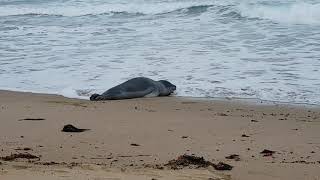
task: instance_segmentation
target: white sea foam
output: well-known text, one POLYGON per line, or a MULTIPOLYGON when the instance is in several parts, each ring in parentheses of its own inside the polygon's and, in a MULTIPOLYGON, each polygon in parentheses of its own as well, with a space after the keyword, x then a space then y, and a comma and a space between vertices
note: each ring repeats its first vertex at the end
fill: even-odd
POLYGON ((280 5, 272 5, 252 4, 250 5, 246 3, 242 3, 239 7, 242 16, 252 18, 256 18, 267 19, 272 21, 281 23, 300 24, 320 24, 320 4, 314 4, 302 2, 295 2, 297 3, 283 5, 279 4, 280 5))
POLYGON ((273 3, 262 4, 260 0, 253 0, 253 4, 239 4, 239 0, 222 0, 212 1, 190 0, 111 0, 107 2, 103 0, 71 0, 65 1, 53 0, 45 2, 38 0, 19 0, 19 5, 8 1, 6 5, 0 6, 0 89, 26 90, 34 92, 57 94, 72 97, 88 99, 91 93, 100 93, 133 77, 144 76, 157 80, 165 78, 177 86, 177 96, 208 97, 243 97, 270 100, 320 104, 320 78, 319 74, 320 60, 320 36, 317 21, 317 5, 309 3, 295 3, 285 0, 287 4, 277 6, 273 3), (143 13, 149 15, 143 16, 83 16, 90 14, 101 14, 111 12, 143 13), (299 16, 303 17, 303 25, 296 26, 297 20, 283 18, 299 16), (46 16, 24 16, 24 14, 44 14, 59 15, 60 17, 46 16), (65 18, 60 16, 78 16, 75 18, 65 18), (308 11, 313 15, 303 15, 308 11), (21 15, 17 17, 9 15, 21 15), (310 21, 306 21, 306 16, 310 21))

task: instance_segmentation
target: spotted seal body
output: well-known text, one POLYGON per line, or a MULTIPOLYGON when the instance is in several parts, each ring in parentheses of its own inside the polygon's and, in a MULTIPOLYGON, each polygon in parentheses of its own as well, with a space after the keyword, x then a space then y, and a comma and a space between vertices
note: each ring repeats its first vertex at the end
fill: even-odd
POLYGON ((138 77, 129 80, 108 90, 102 94, 101 95, 97 94, 93 94, 90 98, 91 101, 112 100, 130 99, 135 98, 146 97, 167 96, 168 96, 176 90, 176 86, 165 80, 154 81, 154 80, 144 77, 138 77))

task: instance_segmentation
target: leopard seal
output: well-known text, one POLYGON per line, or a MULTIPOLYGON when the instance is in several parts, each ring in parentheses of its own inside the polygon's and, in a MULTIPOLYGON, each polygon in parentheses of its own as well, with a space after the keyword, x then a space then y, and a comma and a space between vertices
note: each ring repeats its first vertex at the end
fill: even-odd
POLYGON ((90 100, 92 101, 113 100, 130 99, 134 98, 147 97, 168 96, 173 93, 176 89, 176 86, 169 82, 170 81, 163 80, 155 81, 149 78, 143 77, 136 77, 114 87, 104 92, 103 94, 99 95, 100 94, 95 94, 91 95, 90 100))

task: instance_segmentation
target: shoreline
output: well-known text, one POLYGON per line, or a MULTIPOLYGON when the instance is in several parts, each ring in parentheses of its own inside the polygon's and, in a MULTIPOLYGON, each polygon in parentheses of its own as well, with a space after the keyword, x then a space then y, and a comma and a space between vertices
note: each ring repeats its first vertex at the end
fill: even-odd
MULTIPOLYGON (((320 104, 309 103, 301 102, 278 101, 272 100, 267 100, 256 98, 252 98, 232 97, 202 97, 182 96, 178 96, 174 95, 172 96, 168 96, 172 98, 185 99, 200 101, 234 101, 238 103, 242 103, 256 105, 278 105, 293 106, 312 107, 316 108, 320 107, 320 104)), ((78 97, 65 96, 61 94, 55 93, 50 93, 36 92, 25 90, 20 90, 0 89, 0 93, 3 92, 22 93, 26 93, 38 95, 59 96, 69 99, 81 100, 85 100, 90 101, 88 96, 76 96, 78 97)))
POLYGON ((0 160, 0 176, 14 180, 23 179, 26 173, 30 179, 42 179, 50 174, 55 175, 47 179, 61 179, 66 176, 72 178, 88 179, 112 177, 116 179, 207 179, 214 178, 218 180, 227 179, 265 180, 272 179, 314 179, 320 177, 318 170, 320 163, 320 135, 318 131, 320 127, 320 107, 300 106, 284 104, 270 104, 260 103, 254 104, 235 99, 227 100, 180 97, 167 97, 145 98, 115 101, 94 102, 82 99, 66 98, 60 95, 40 94, 25 92, 4 91, 0 90, 0 144, 1 148, 0 157, 4 157, 19 153, 28 153, 40 158, 34 160, 19 158, 10 161, 0 160), (163 165, 184 154, 194 155, 214 163, 223 162, 235 167, 230 171, 219 171, 209 167, 196 169, 192 166, 188 166, 179 170, 173 170, 163 165), (91 129, 88 131, 76 133, 60 132, 65 124, 71 124, 79 128, 91 129), (260 154, 264 149, 276 152, 268 155, 260 154), (239 155, 239 159, 231 159, 225 158, 234 154, 239 155), (37 172, 40 168, 42 173, 37 172))

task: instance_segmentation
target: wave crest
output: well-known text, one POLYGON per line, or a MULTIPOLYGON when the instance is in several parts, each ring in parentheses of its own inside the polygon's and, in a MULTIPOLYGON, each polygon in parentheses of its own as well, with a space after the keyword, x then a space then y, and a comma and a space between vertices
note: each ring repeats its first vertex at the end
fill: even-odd
POLYGON ((18 6, 13 6, 9 5, 0 7, 0 16, 20 16, 25 15, 42 16, 40 15, 47 16, 49 15, 54 16, 65 16, 69 17, 80 16, 93 15, 116 14, 129 14, 146 15, 151 14, 151 15, 168 13, 173 12, 184 10, 190 13, 199 13, 207 11, 208 8, 215 4, 211 1, 203 2, 201 3, 192 2, 184 3, 180 2, 168 3, 158 3, 132 4, 107 4, 97 5, 87 4, 79 6, 71 6, 73 5, 65 6, 58 5, 54 6, 52 5, 48 7, 40 6, 26 6, 22 7, 18 6))
POLYGON ((241 4, 239 7, 240 12, 242 16, 250 18, 255 18, 271 20, 271 21, 279 23, 300 24, 320 24, 320 4, 312 4, 301 2, 302 3, 297 3, 286 5, 275 6, 258 4, 251 5, 245 4, 241 4))

